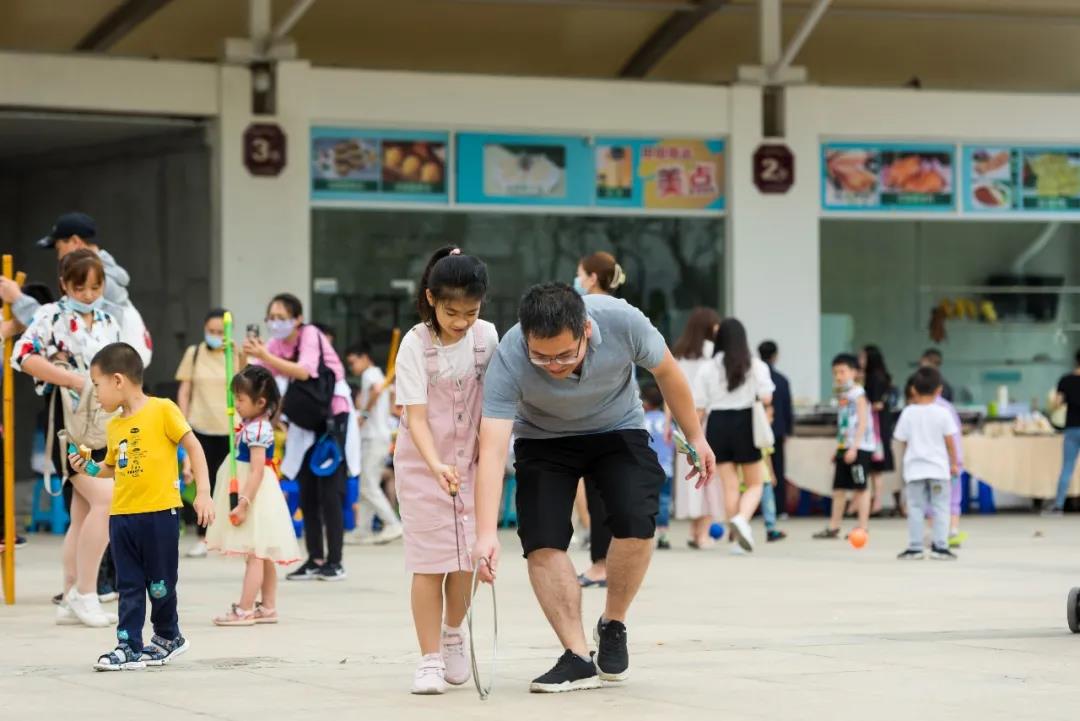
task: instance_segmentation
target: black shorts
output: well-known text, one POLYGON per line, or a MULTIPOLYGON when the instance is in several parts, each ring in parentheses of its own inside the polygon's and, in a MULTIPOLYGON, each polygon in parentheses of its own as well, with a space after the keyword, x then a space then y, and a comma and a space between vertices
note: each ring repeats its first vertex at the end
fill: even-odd
POLYGON ((649 446, 649 434, 643 430, 626 430, 599 434, 572 436, 549 439, 519 439, 515 442, 516 498, 519 537, 526 557, 533 551, 544 548, 567 550, 573 533, 571 517, 579 479, 588 476, 599 492, 608 513, 604 523, 615 538, 650 539, 655 533, 660 491, 666 478, 654 452, 649 446))
POLYGON ((849 465, 844 461, 845 450, 838 450, 836 455, 833 488, 835 490, 850 490, 859 491, 866 490, 871 469, 872 461, 872 451, 858 451, 855 463, 849 465))
POLYGON ((716 463, 752 464, 762 460, 762 452, 755 447, 753 433, 753 409, 742 409, 740 410, 722 410, 712 411, 708 416, 706 430, 706 438, 716 457, 716 463))

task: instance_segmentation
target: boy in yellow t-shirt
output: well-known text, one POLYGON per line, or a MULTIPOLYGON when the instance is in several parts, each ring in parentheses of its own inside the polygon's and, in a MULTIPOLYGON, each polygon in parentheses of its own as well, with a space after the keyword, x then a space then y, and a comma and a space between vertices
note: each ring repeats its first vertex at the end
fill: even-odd
MULTIPOLYGON (((143 363, 135 349, 124 343, 113 343, 103 348, 92 360, 90 374, 103 410, 110 412, 123 409, 107 426, 107 457, 95 475, 115 479, 110 521, 110 543, 117 572, 119 603, 118 644, 114 650, 99 657, 93 668, 103 671, 130 670, 167 664, 171 658, 188 650, 189 644, 179 631, 176 586, 178 571, 179 516, 177 510, 181 505, 177 467, 177 448, 182 445, 192 462, 197 488, 194 506, 200 525, 209 525, 214 516, 205 454, 177 406, 169 400, 149 397, 142 391, 143 363), (149 592, 154 636, 147 646, 142 643, 146 598, 149 592)), ((69 455, 70 464, 79 473, 87 473, 86 460, 78 451, 69 455)))

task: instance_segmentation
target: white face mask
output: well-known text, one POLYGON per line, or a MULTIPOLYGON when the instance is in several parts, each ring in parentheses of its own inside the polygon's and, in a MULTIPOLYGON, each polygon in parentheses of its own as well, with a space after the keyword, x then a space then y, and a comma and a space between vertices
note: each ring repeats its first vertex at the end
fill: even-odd
POLYGON ((290 320, 276 320, 272 319, 267 321, 268 332, 271 338, 279 340, 283 340, 289 337, 295 329, 294 321, 290 320))
POLYGON ((88 314, 100 309, 102 304, 103 298, 100 296, 91 303, 87 304, 69 296, 67 299, 67 304, 72 311, 83 314, 88 314))

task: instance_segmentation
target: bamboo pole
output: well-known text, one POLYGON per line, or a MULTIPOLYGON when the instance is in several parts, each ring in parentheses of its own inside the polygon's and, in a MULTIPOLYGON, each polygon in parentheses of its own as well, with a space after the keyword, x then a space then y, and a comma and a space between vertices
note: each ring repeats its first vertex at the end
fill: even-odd
MULTIPOLYGON (((14 338, 5 338, 3 345, 3 389, 2 393, 4 461, 3 476, 4 518, 3 586, 5 603, 12 606, 15 602, 15 505, 14 482, 14 404, 13 373, 10 363, 13 350, 14 338)), ((13 257, 9 253, 2 256, 2 272, 4 277, 9 279, 13 278, 13 257)), ((4 303, 2 311, 3 320, 7 321, 12 319, 12 310, 10 304, 4 303)))

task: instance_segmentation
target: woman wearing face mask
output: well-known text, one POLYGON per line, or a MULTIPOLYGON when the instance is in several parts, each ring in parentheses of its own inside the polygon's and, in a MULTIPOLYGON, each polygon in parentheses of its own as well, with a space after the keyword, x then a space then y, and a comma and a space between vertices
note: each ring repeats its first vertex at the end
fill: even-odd
POLYGON ((310 460, 318 440, 316 433, 290 423, 285 445, 282 474, 299 482, 308 559, 302 566, 288 575, 287 580, 344 580, 346 576, 342 563, 346 479, 350 468, 359 474, 359 436, 351 400, 351 390, 346 382, 343 364, 324 334, 317 327, 303 323, 303 311, 300 299, 285 292, 274 297, 268 305, 266 323, 271 340, 265 344, 256 337, 248 337, 242 350, 252 362, 267 367, 277 378, 288 382, 305 381, 318 376, 320 363, 333 374, 336 382, 328 414, 333 421, 330 425, 331 435, 346 457, 329 476, 317 476, 311 471, 310 460))
MULTIPOLYGON (((224 346, 224 309, 214 308, 206 314, 203 326, 204 337, 202 342, 188 347, 176 372, 175 379, 180 382, 178 393, 178 405, 190 424, 205 453, 210 474, 211 492, 216 481, 216 471, 228 456, 229 442, 229 422, 226 413, 226 382, 234 374, 226 369, 224 346)), ((195 523, 195 516, 190 506, 186 505, 184 510, 187 523, 197 525, 198 542, 187 552, 187 557, 204 557, 208 554, 205 540, 207 529, 195 523)), ((185 457, 183 469, 185 483, 191 479, 190 461, 185 457)), ((241 368, 244 364, 241 359, 236 368, 241 368)))
MULTIPOLYGON (((576 502, 579 518, 584 519, 589 530, 590 553, 592 564, 578 579, 582 587, 606 587, 606 559, 612 536, 606 525, 606 513, 601 495, 590 482, 585 481, 579 485, 576 502)), ((598 294, 611 295, 626 282, 626 275, 611 253, 600 251, 582 258, 579 263, 573 285, 576 291, 582 295, 598 294)))
MULTIPOLYGON (((58 302, 42 305, 35 313, 32 321, 14 347, 12 367, 33 377, 36 391, 40 396, 50 396, 53 404, 52 463, 57 472, 67 469, 69 475, 65 480, 73 485, 70 523, 63 544, 64 592, 57 609, 57 623, 63 625, 82 624, 102 628, 116 622, 116 616, 106 613, 101 607, 97 592, 98 571, 108 540, 109 514, 113 491, 113 480, 76 473, 62 461, 68 450, 54 435, 63 429, 64 421, 60 393, 70 393, 74 402, 85 393, 88 369, 95 354, 108 344, 120 341, 120 327, 116 320, 101 309, 106 270, 98 256, 90 250, 77 250, 65 256, 60 264, 60 286, 64 295, 58 302)), ((94 461, 103 461, 106 452, 102 449, 93 453, 94 461)))

